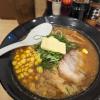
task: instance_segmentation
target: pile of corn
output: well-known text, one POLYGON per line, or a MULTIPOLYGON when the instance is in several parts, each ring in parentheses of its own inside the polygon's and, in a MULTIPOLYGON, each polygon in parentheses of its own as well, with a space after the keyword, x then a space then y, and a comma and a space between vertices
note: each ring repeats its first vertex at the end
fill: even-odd
POLYGON ((17 76, 17 78, 21 80, 22 79, 27 78, 25 77, 32 79, 33 79, 33 78, 37 80, 38 79, 38 75, 33 75, 35 74, 34 71, 35 69, 36 71, 36 72, 40 74, 43 73, 43 69, 41 65, 40 67, 40 63, 42 62, 42 59, 41 59, 39 54, 35 51, 34 50, 32 47, 23 47, 25 48, 21 48, 17 49, 14 55, 13 61, 12 62, 14 69, 15 72, 17 76))
POLYGON ((41 66, 40 65, 42 61, 41 57, 40 59, 40 54, 36 53, 34 55, 34 61, 35 59, 34 64, 36 68, 36 71, 41 74, 42 72, 43 74, 43 67, 41 66))
POLYGON ((21 48, 16 50, 15 55, 13 59, 13 62, 12 63, 14 67, 14 70, 17 75, 18 79, 23 79, 23 78, 28 76, 32 73, 33 73, 34 58, 34 50, 30 47, 24 47, 26 48, 21 48))

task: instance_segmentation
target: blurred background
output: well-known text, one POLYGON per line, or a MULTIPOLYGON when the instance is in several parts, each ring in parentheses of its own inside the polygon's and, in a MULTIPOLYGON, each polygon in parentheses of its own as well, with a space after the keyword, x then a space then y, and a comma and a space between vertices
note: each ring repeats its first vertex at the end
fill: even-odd
POLYGON ((32 19, 38 16, 41 16, 43 13, 46 7, 46 0, 0 0, 0 18, 5 19, 17 19, 19 23, 24 23, 24 22, 32 19))
MULTIPOLYGON (((94 20, 98 21, 99 18, 100 20, 100 0, 0 0, 0 19, 15 19, 17 20, 19 24, 21 24, 27 21, 34 19, 35 17, 39 17, 45 15, 53 15, 51 14, 60 15, 62 15, 76 18, 80 20, 93 19, 94 22, 96 22, 94 20), (55 14, 55 9, 56 10, 59 10, 58 7, 60 8, 60 13, 58 14, 57 13, 57 11, 56 12, 55 14), (55 2, 57 3, 52 3, 55 2)), ((95 23, 93 23, 95 24, 97 23, 95 23)))

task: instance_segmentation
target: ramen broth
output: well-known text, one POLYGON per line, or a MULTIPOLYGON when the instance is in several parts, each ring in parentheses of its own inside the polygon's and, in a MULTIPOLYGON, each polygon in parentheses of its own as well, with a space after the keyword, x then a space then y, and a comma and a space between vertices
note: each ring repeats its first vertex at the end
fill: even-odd
MULTIPOLYGON (((20 83, 22 85, 28 90, 31 92, 43 97, 50 98, 62 98, 67 97, 78 94, 84 91, 92 84, 96 77, 98 72, 99 59, 98 54, 94 46, 90 41, 90 40, 86 38, 86 37, 75 30, 70 28, 66 28, 61 26, 54 26, 52 34, 63 34, 67 40, 78 44, 79 47, 78 48, 74 50, 70 50, 58 63, 58 64, 53 65, 53 68, 51 69, 43 69, 40 67, 37 68, 35 65, 36 65, 36 57, 37 51, 34 50, 34 46, 19 48, 16 50, 15 51, 13 59, 13 68, 14 72, 20 83), (78 66, 80 67, 76 67, 76 65, 78 66), (69 69, 71 68, 72 66, 72 69, 69 69), (64 69, 65 67, 65 71, 64 69)), ((39 57, 38 60, 40 59, 39 57)))

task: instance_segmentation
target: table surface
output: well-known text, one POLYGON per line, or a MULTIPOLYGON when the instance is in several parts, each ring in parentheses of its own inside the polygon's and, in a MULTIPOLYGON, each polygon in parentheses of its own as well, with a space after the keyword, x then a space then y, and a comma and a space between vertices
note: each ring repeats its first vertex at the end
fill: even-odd
MULTIPOLYGON (((18 24, 16 20, 4 20, 0 19, 0 44, 2 41, 8 33, 16 27, 18 26, 18 24)), ((0 84, 0 100, 13 100, 7 93, 0 84)))

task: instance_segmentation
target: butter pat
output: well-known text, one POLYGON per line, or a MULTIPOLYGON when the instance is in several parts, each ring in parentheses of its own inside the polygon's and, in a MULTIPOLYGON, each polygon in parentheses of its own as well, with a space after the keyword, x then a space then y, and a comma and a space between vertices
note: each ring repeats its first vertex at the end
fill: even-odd
POLYGON ((42 49, 51 51, 56 52, 58 52, 62 54, 66 54, 66 44, 62 42, 61 42, 57 39, 52 36, 50 37, 44 37, 42 38, 41 47, 42 49))

